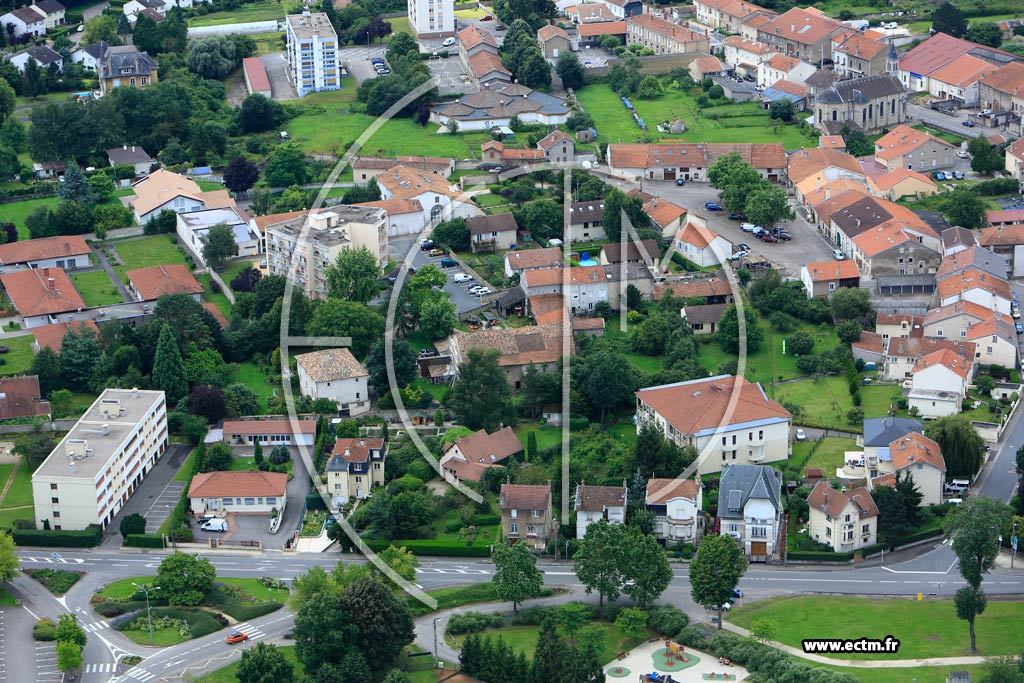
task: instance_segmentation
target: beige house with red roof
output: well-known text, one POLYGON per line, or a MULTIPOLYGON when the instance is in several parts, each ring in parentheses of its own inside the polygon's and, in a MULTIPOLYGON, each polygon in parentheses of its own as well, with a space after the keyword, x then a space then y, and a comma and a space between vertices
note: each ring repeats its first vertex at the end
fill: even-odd
POLYGON ((755 40, 749 40, 739 35, 730 35, 723 41, 725 62, 736 68, 740 73, 756 77, 760 65, 778 53, 770 47, 755 40))
POLYGON ((336 442, 326 468, 328 490, 332 498, 332 505, 339 506, 344 505, 352 499, 361 500, 370 496, 373 488, 383 486, 385 481, 385 470, 387 451, 383 438, 338 438, 336 442))
POLYGON ((1024 157, 1024 138, 1020 138, 1011 144, 1006 148, 1005 165, 1005 169, 1011 176, 1022 180, 1022 184, 1024 184, 1024 157))
MULTIPOLYGON (((472 332, 456 331, 447 341, 453 365, 456 370, 467 359, 470 350, 497 351, 499 355, 498 364, 505 371, 508 382, 516 390, 520 389, 523 370, 532 364, 542 371, 553 370, 563 354, 563 342, 565 338, 562 324, 547 324, 517 328, 494 328, 472 332)), ((574 350, 570 339, 569 352, 574 350)))
POLYGON ((855 262, 849 260, 808 263, 801 267, 801 278, 808 298, 827 297, 833 292, 843 287, 858 288, 860 281, 860 274, 855 262))
POLYGON ((989 227, 981 229, 978 236, 980 244, 1006 259, 1011 277, 1019 277, 1024 276, 1024 222, 1014 225, 989 227))
POLYGON ((941 449, 935 441, 916 431, 910 431, 890 443, 887 448, 877 448, 877 468, 870 473, 869 483, 873 489, 880 486, 894 486, 897 474, 902 479, 908 476, 912 478, 915 486, 922 495, 920 507, 942 504, 946 475, 946 467, 941 449))
POLYGON ((72 330, 80 334, 87 330, 95 335, 99 336, 99 328, 93 320, 75 320, 77 321, 62 322, 31 328, 34 339, 33 350, 36 354, 44 348, 49 348, 59 355, 64 337, 72 330))
POLYGON ((533 249, 507 252, 504 257, 504 269, 506 277, 510 278, 515 274, 521 274, 526 271, 543 268, 563 267, 564 263, 564 256, 561 249, 552 247, 551 248, 533 249))
POLYGON ((961 301, 928 310, 921 323, 921 328, 924 336, 938 338, 958 339, 966 338, 967 330, 993 315, 993 312, 986 307, 970 301, 961 301))
POLYGON ((938 192, 938 186, 931 178, 917 171, 900 168, 880 176, 867 178, 868 189, 876 196, 895 202, 907 197, 924 197, 933 195, 938 192))
POLYGON ((835 73, 844 78, 855 78, 867 76, 882 75, 886 73, 888 50, 888 44, 881 39, 882 35, 872 31, 870 37, 867 32, 855 31, 847 34, 837 34, 832 40, 833 61, 835 73))
POLYGON ((928 92, 939 99, 958 99, 963 107, 975 107, 978 103, 981 80, 985 78, 997 70, 997 66, 969 54, 966 54, 934 72, 930 75, 928 92))
POLYGON ((965 361, 969 361, 975 357, 977 344, 957 339, 948 339, 917 336, 909 337, 890 337, 886 345, 885 365, 882 369, 882 377, 883 381, 900 382, 911 379, 918 360, 927 355, 943 350, 951 351, 965 361))
MULTIPOLYGON (((460 200, 460 192, 445 179, 429 172, 397 165, 376 176, 383 200, 417 200, 423 208, 421 226, 460 217, 465 218, 478 215, 479 211, 467 201, 460 200)), ((372 248, 371 252, 376 253, 372 248)))
POLYGON ((704 532, 704 517, 701 482, 697 479, 672 479, 654 478, 648 480, 645 493, 645 508, 654 514, 654 536, 667 545, 682 542, 690 542, 698 544, 704 532))
POLYGON ((606 153, 610 174, 632 180, 642 176, 649 179, 664 180, 706 181, 706 171, 719 157, 732 153, 736 153, 759 172, 762 177, 770 181, 777 181, 783 176, 787 163, 786 154, 781 145, 776 143, 747 144, 743 143, 632 143, 609 145, 606 153))
POLYGON ((925 173, 951 167, 956 161, 957 147, 927 133, 901 123, 875 142, 875 160, 882 164, 890 172, 900 169, 914 170, 925 173))
POLYGON ((349 348, 332 348, 303 354, 296 356, 300 390, 302 394, 316 400, 322 398, 332 400, 337 404, 339 415, 355 417, 371 410, 368 386, 368 372, 355 358, 349 348))
POLYGON ((709 40, 707 36, 649 13, 644 13, 627 18, 627 44, 648 48, 659 54, 707 53, 709 49, 709 40))
POLYGON ((597 3, 588 2, 564 8, 565 14, 574 24, 581 24, 599 22, 609 22, 615 20, 615 15, 602 3, 597 3))
POLYGON ((703 221, 694 216, 688 218, 687 222, 676 234, 674 240, 675 249, 686 259, 698 266, 703 267, 720 265, 733 254, 733 247, 732 243, 705 226, 703 221))
POLYGON ((767 60, 762 62, 759 66, 757 76, 757 84, 766 88, 781 80, 787 80, 793 83, 800 84, 809 76, 815 72, 816 68, 811 64, 794 57, 776 53, 767 60))
POLYGON ((831 546, 835 552, 850 552, 874 545, 877 541, 877 525, 879 510, 867 488, 855 488, 845 492, 835 489, 827 482, 823 480, 818 482, 807 499, 809 510, 807 529, 808 537, 818 542, 831 546))
POLYGON ((944 306, 961 301, 971 301, 994 311, 1009 315, 1013 296, 1010 286, 1005 280, 977 268, 972 267, 955 276, 947 277, 938 283, 939 302, 944 306))
POLYGON ((19 266, 31 268, 61 268, 69 270, 91 266, 91 250, 82 235, 71 235, 40 238, 7 243, 0 245, 0 266, 6 268, 10 266, 19 266))
POLYGON ((353 158, 351 163, 353 178, 357 184, 363 184, 376 177, 381 173, 390 169, 397 165, 427 172, 447 178, 455 171, 455 160, 451 158, 439 157, 409 156, 400 156, 396 158, 366 157, 360 155, 353 158))
POLYGON ((448 481, 454 483, 465 481, 479 482, 488 467, 503 466, 504 461, 513 456, 521 454, 524 449, 522 444, 511 427, 505 427, 491 434, 482 429, 468 436, 462 437, 445 446, 439 463, 444 478, 448 481))
POLYGON ((313 417, 299 417, 294 420, 285 415, 272 415, 237 419, 224 421, 222 427, 222 441, 231 445, 250 446, 256 443, 267 447, 298 445, 314 446, 317 420, 313 417))
POLYGON ((138 301, 154 301, 165 295, 186 294, 198 302, 203 291, 203 287, 193 276, 186 266, 180 264, 168 264, 127 271, 128 287, 138 301))
POLYGON ((819 187, 823 184, 841 179, 857 180, 863 182, 866 176, 855 157, 842 150, 822 147, 801 149, 789 155, 787 159, 786 172, 787 179, 792 185, 810 189, 812 187, 800 185, 809 179, 814 181, 813 189, 819 187))
POLYGON ((524 543, 532 550, 544 552, 549 542, 557 539, 558 525, 553 515, 551 485, 522 485, 502 484, 498 499, 501 521, 503 538, 512 543, 524 543))
POLYGON ((977 345, 975 360, 980 365, 998 365, 1009 368, 1017 367, 1018 359, 1018 340, 1013 319, 1009 316, 999 313, 993 313, 985 319, 967 329, 965 338, 977 345))
POLYGON ((583 539, 590 524, 603 519, 611 524, 624 524, 626 520, 626 514, 628 491, 624 480, 622 486, 594 486, 578 483, 572 501, 573 509, 577 515, 576 528, 576 539, 583 539))
POLYGON ((979 82, 979 106, 990 109, 997 115, 996 119, 986 119, 986 125, 992 125, 1001 121, 1011 123, 1012 129, 1019 136, 1021 131, 1021 120, 1019 112, 1024 111, 1024 64, 1015 61, 1006 64, 984 78, 979 82))
POLYGON ((41 268, 24 270, 0 275, 0 282, 10 302, 18 312, 25 329, 30 329, 59 322, 60 314, 72 314, 87 308, 86 304, 63 269, 57 268, 41 268))
POLYGON ((643 208, 654 226, 660 229, 663 239, 671 239, 683 226, 683 222, 688 218, 688 210, 663 198, 654 197, 644 203, 643 208))
POLYGON ((570 163, 574 161, 575 157, 575 142, 573 138, 561 130, 557 129, 540 139, 537 143, 537 147, 543 154, 545 159, 551 163, 570 163))
POLYGON ((770 19, 776 15, 760 6, 743 0, 697 0, 693 3, 696 20, 700 23, 715 29, 720 29, 726 33, 739 33, 744 22, 754 16, 766 16, 770 19))
POLYGON ((789 10, 758 29, 758 40, 775 48, 781 53, 811 62, 820 62, 831 55, 831 38, 839 33, 851 30, 834 20, 828 17, 815 8, 796 8, 789 10))
POLYGON ((287 503, 286 492, 288 474, 258 471, 215 471, 195 475, 191 482, 187 496, 190 502, 190 509, 193 515, 202 515, 215 512, 222 512, 239 514, 254 513, 269 513, 275 509, 279 512, 283 511, 287 503))
POLYGON ((972 361, 964 358, 949 349, 942 349, 919 358, 911 372, 911 387, 908 395, 909 407, 918 409, 920 416, 926 419, 931 419, 959 413, 973 374, 974 365, 972 361))
POLYGON ((711 55, 697 57, 689 63, 689 71, 692 78, 698 82, 709 76, 720 76, 725 74, 726 68, 718 58, 711 55))
POLYGON ((698 473, 702 475, 719 472, 728 465, 743 464, 761 464, 787 460, 790 452, 790 427, 792 415, 779 404, 767 396, 759 383, 752 383, 741 377, 722 375, 709 378, 646 388, 636 391, 637 403, 636 423, 638 430, 651 423, 667 438, 681 447, 693 446, 700 452, 698 473))

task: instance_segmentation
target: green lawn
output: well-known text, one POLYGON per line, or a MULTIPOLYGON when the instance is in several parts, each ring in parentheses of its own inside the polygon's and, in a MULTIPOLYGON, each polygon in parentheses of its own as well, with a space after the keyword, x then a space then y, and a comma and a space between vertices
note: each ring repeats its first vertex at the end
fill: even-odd
MULTIPOLYGON (((257 471, 254 457, 244 456, 237 456, 232 458, 229 471, 257 471)), ((293 461, 289 460, 286 464, 288 471, 289 476, 292 470, 293 461)), ((270 447, 266 447, 265 457, 269 456, 270 447)))
MULTIPOLYGON (((635 647, 646 640, 646 635, 639 638, 631 638, 626 636, 619 627, 612 623, 601 621, 595 621, 590 624, 600 627, 603 637, 602 645, 599 655, 599 661, 606 663, 613 661, 619 652, 625 651, 635 647)), ((537 643, 541 626, 509 626, 501 629, 487 629, 481 633, 486 636, 500 636, 514 651, 522 653, 531 660, 537 643)), ((453 637, 456 646, 460 646, 466 636, 453 637)))
POLYGON ((265 411, 268 399, 276 395, 281 389, 280 379, 268 384, 266 372, 254 363, 250 361, 231 364, 232 374, 230 383, 240 383, 244 384, 258 395, 261 401, 261 406, 265 411))
POLYGON ((0 528, 10 529, 14 527, 15 520, 34 520, 34 508, 31 506, 21 508, 5 509, 0 509, 0 528))
POLYGON ((99 270, 83 273, 72 273, 70 277, 76 288, 82 296, 87 306, 92 307, 123 303, 123 299, 105 271, 99 270))
POLYGON ((403 33, 411 35, 415 38, 415 33, 411 28, 411 26, 407 17, 393 17, 385 20, 392 26, 393 35, 396 34, 403 33))
POLYGON ((176 244, 166 234, 135 239, 131 239, 112 243, 123 264, 114 266, 114 271, 127 283, 125 272, 131 270, 154 266, 173 264, 185 264, 185 256, 176 244))
MULTIPOLYGON (((748 629, 756 618, 769 617, 776 621, 776 640, 798 648, 802 640, 808 638, 883 638, 890 634, 900 641, 899 653, 842 654, 842 659, 897 659, 962 656, 968 654, 969 640, 967 624, 956 618, 952 600, 929 600, 921 602, 904 599, 876 600, 839 597, 801 597, 773 599, 734 609, 729 616, 730 621, 748 629)), ((1024 626, 1024 602, 999 602, 990 600, 984 613, 976 619, 976 628, 980 655, 1017 655, 1020 650, 1020 633, 1024 626)))
POLYGON ((285 34, 281 32, 279 33, 256 34, 251 36, 255 41, 257 46, 257 55, 261 55, 282 52, 284 48, 283 38, 285 34))
POLYGON ((229 320, 231 315, 231 304, 226 295, 222 292, 214 292, 211 287, 212 278, 210 274, 206 273, 202 273, 195 276, 197 280, 203 287, 201 298, 203 302, 212 302, 222 314, 229 320))
POLYGON ((5 497, 0 505, 3 508, 10 508, 33 505, 33 498, 31 480, 32 478, 33 468, 23 459, 17 472, 15 473, 13 482, 5 497))
POLYGON ((11 474, 14 468, 14 463, 2 463, 0 466, 0 490, 5 485, 11 474))
POLYGON ((12 222, 17 226, 19 240, 26 240, 30 238, 27 226, 25 224, 25 220, 29 214, 39 206, 45 206, 51 209, 55 209, 60 199, 55 196, 35 199, 30 199, 4 204, 2 212, 4 216, 4 220, 12 222))
POLYGON ((532 422, 522 421, 515 429, 516 434, 525 449, 527 440, 527 432, 534 432, 536 436, 537 448, 539 452, 550 446, 560 444, 562 432, 561 427, 544 424, 537 422, 532 422))
POLYGON ((770 121, 767 111, 761 109, 757 103, 727 104, 703 109, 698 116, 696 98, 673 85, 667 88, 658 98, 649 100, 635 98, 631 100, 640 116, 645 119, 649 129, 646 133, 638 127, 615 92, 606 83, 590 84, 576 92, 579 101, 598 123, 599 141, 613 143, 625 143, 640 140, 668 140, 682 142, 712 142, 781 143, 785 149, 796 149, 809 144, 813 141, 802 134, 796 125, 781 126, 777 131, 770 121), (688 130, 678 135, 658 133, 656 123, 682 118, 688 130))
POLYGON ((4 363, 0 368, 0 375, 14 375, 23 374, 31 367, 34 357, 31 346, 34 340, 31 334, 4 340, 3 345, 8 347, 8 353, 0 356, 4 363))
POLYGON ((198 455, 198 451, 195 447, 171 480, 181 482, 189 482, 191 479, 195 460, 198 455))
POLYGON ((286 8, 284 4, 276 2, 260 2, 238 6, 236 9, 231 10, 212 12, 206 15, 193 17, 187 20, 188 26, 208 26, 237 23, 265 21, 285 18, 286 8))
MULTIPOLYGON (((287 598, 288 591, 268 588, 259 583, 258 579, 240 578, 226 578, 218 577, 215 581, 226 584, 236 586, 258 600, 275 600, 281 602, 287 598)), ((98 596, 110 600, 127 600, 138 591, 132 584, 149 585, 155 581, 155 575, 131 577, 115 581, 94 594, 98 596)))
POLYGON ((14 606, 18 604, 16 598, 9 592, 5 588, 0 587, 0 606, 14 606))
MULTIPOLYGON (((820 443, 806 463, 802 464, 799 472, 794 472, 790 478, 801 478, 806 471, 811 468, 821 468, 826 478, 833 477, 836 469, 844 464, 844 453, 848 451, 857 450, 856 440, 837 437, 825 437, 820 443)), ((813 441, 794 442, 792 456, 789 462, 795 464, 802 463, 808 453, 817 442, 813 441)))
POLYGON ((781 402, 790 402, 803 407, 803 414, 793 421, 799 425, 829 428, 840 428, 847 431, 859 432, 863 428, 861 423, 852 425, 847 422, 846 414, 852 407, 852 401, 845 377, 833 376, 822 378, 807 379, 784 384, 774 387, 774 400, 781 402))

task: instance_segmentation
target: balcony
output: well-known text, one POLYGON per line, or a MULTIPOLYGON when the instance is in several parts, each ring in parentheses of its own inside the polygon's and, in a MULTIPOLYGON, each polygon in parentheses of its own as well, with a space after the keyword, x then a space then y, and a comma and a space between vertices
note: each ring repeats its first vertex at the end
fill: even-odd
POLYGON ((693 516, 682 518, 673 517, 671 515, 667 517, 668 522, 674 524, 691 524, 695 521, 693 516))
POLYGON ((765 459, 765 455, 763 451, 757 453, 748 453, 747 459, 751 462, 760 462, 765 459))

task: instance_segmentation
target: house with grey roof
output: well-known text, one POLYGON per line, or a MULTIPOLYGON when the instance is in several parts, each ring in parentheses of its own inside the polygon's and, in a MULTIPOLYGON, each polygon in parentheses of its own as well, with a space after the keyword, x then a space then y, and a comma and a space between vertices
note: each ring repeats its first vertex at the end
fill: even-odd
POLYGON ((66 10, 65 6, 56 0, 37 0, 31 7, 44 16, 44 23, 46 30, 54 28, 65 23, 65 18, 66 10))
POLYGON ((79 64, 85 69, 92 71, 96 71, 97 63, 103 56, 109 45, 104 41, 100 41, 91 45, 81 46, 71 52, 70 57, 72 63, 79 64))
POLYGON ((44 12, 33 7, 28 6, 15 9, 0 16, 0 24, 7 32, 7 25, 13 26, 13 36, 18 37, 25 35, 34 36, 45 36, 46 29, 44 12))
POLYGON ((765 562, 777 556, 781 527, 782 500, 781 495, 782 473, 771 466, 735 464, 727 466, 722 473, 719 485, 718 506, 718 522, 720 534, 732 536, 750 561, 765 562))
POLYGON ((907 105, 906 90, 897 78, 889 75, 878 75, 837 82, 816 97, 814 108, 815 126, 827 135, 839 134, 845 126, 870 134, 892 128, 907 121, 907 105))
POLYGON ((537 91, 520 84, 496 81, 485 84, 480 91, 450 102, 435 103, 431 105, 430 121, 446 126, 454 120, 460 131, 485 130, 508 125, 513 117, 526 124, 542 124, 553 126, 564 124, 568 119, 571 112, 567 102, 559 97, 537 91))
POLYGON ((135 46, 109 46, 97 62, 97 69, 101 94, 105 95, 118 87, 129 87, 142 89, 156 83, 158 79, 158 62, 146 52, 140 51, 135 46))
POLYGON ((52 65, 56 65, 58 69, 63 69, 63 59, 61 55, 48 46, 43 45, 39 46, 33 46, 17 53, 10 57, 9 61, 18 68, 19 71, 24 71, 26 65, 30 60, 35 62, 42 69, 46 69, 52 65))
POLYGON ((923 426, 921 422, 913 419, 890 416, 880 418, 864 419, 863 424, 863 435, 858 437, 856 444, 864 449, 865 466, 871 469, 877 468, 880 459, 890 460, 889 449, 890 444, 907 435, 913 433, 923 434, 923 426))
POLYGON ((108 159, 111 166, 130 165, 134 167, 135 175, 137 177, 148 175, 153 166, 157 161, 151 157, 141 146, 129 145, 124 145, 119 148, 114 148, 107 150, 108 159))

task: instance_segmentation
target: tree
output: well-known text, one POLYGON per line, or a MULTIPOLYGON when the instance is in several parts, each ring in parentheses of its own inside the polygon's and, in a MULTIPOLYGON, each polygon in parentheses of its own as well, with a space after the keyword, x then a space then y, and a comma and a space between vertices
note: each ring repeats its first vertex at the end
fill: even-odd
POLYGON ((936 33, 944 33, 958 38, 963 36, 966 32, 968 28, 968 22, 963 12, 950 2, 946 1, 934 10, 932 18, 933 19, 932 30, 936 33))
POLYGON ((837 335, 840 341, 845 344, 851 344, 859 340, 863 329, 857 320, 845 320, 836 326, 837 335))
POLYGON ((191 391, 186 402, 189 410, 192 414, 204 417, 209 423, 214 424, 223 418, 227 413, 223 390, 218 386, 198 384, 191 391))
POLYGON ((966 415, 958 414, 944 417, 928 422, 924 434, 938 443, 947 467, 947 477, 973 477, 980 467, 984 441, 974 428, 966 415))
POLYGON ((52 229, 52 212, 46 205, 39 205, 25 218, 25 224, 29 231, 30 238, 35 239, 42 237, 52 236, 55 234, 52 229))
POLYGON ((289 452, 287 447, 281 446, 277 446, 272 449, 269 459, 271 464, 278 465, 288 462, 291 458, 290 452, 289 452))
POLYGON ((1015 460, 1016 472, 1019 474, 1024 474, 1024 445, 1021 445, 1017 450, 1015 456, 1015 460))
POLYGON ((645 634, 646 629, 648 622, 648 614, 644 609, 630 608, 623 608, 619 613, 614 622, 623 632, 627 636, 631 638, 639 638, 645 634))
POLYGON ((498 364, 499 353, 495 350, 485 351, 481 349, 471 348, 468 352, 465 362, 460 366, 459 378, 455 383, 447 400, 447 405, 457 416, 460 423, 473 430, 485 429, 489 432, 495 431, 499 423, 503 422, 510 413, 510 401, 511 391, 503 370, 498 364))
POLYGON ((123 537, 132 534, 145 534, 146 520, 140 513, 134 513, 123 517, 118 528, 123 537))
POLYGON ((780 120, 784 122, 789 122, 793 120, 796 110, 793 102, 788 99, 781 99, 772 102, 769 107, 769 114, 771 119, 776 120, 780 120))
MULTIPOLYGON (((737 309, 735 305, 731 305, 723 314, 716 333, 718 340, 725 352, 735 354, 740 352, 741 344, 741 332, 739 326, 737 309)), ((744 309, 745 330, 743 330, 746 340, 746 354, 755 353, 760 347, 763 340, 763 333, 756 314, 748 304, 744 309)))
POLYGON ((412 680, 408 674, 399 669, 392 669, 385 674, 383 681, 383 683, 412 683, 412 680))
POLYGON ((97 171, 88 178, 88 183, 92 190, 97 201, 102 201, 111 195, 115 189, 115 185, 112 179, 103 171, 97 171))
POLYGON ((602 519, 588 525, 585 534, 573 556, 573 568, 574 572, 589 594, 596 591, 599 596, 599 605, 603 605, 606 597, 609 601, 615 601, 621 593, 626 579, 622 571, 621 555, 626 545, 626 527, 621 524, 609 524, 606 520, 602 519))
POLYGON ((244 157, 238 156, 230 162, 223 174, 225 186, 232 192, 238 194, 246 192, 254 186, 259 177, 259 172, 257 168, 254 164, 244 157))
POLYGON ((782 188, 762 185, 749 194, 743 212, 751 222, 757 225, 772 226, 783 220, 792 220, 794 215, 789 206, 787 195, 782 188))
POLYGON ((957 617, 968 622, 970 637, 970 652, 973 654, 977 652, 976 644, 975 623, 975 618, 983 613, 987 605, 987 599, 982 588, 968 585, 959 589, 954 596, 954 601, 957 617))
POLYGON ((253 292, 262 276, 262 272, 258 269, 251 267, 247 267, 231 280, 230 285, 231 289, 236 293, 253 292))
POLYGON ((296 143, 285 143, 275 147, 270 154, 264 172, 264 178, 267 184, 273 187, 287 187, 293 185, 302 185, 308 182, 309 172, 303 151, 296 143))
POLYGON ((986 205, 979 195, 968 187, 959 187, 944 194, 940 205, 943 216, 953 225, 973 229, 982 227, 985 223, 985 215, 986 205))
POLYGON ((8 582, 12 580, 17 573, 19 560, 15 553, 16 547, 12 536, 7 531, 0 531, 0 582, 8 582))
POLYGON ((158 568, 155 583, 161 590, 161 597, 174 606, 190 606, 199 605, 208 591, 212 588, 217 572, 208 559, 176 551, 162 560, 158 568))
POLYGON ((381 671, 388 667, 414 638, 413 623, 407 603, 377 578, 364 577, 346 586, 342 594, 342 605, 359 632, 355 644, 373 670, 381 671))
POLYGON ((82 651, 82 646, 72 641, 58 641, 56 645, 57 666, 61 671, 68 672, 74 671, 80 668, 83 662, 82 651))
MULTIPOLYGON (((321 666, 341 663, 354 649, 354 643, 358 637, 357 630, 343 604, 340 592, 327 585, 321 590, 310 594, 299 602, 296 610, 294 631, 296 657, 306 671, 317 671, 321 666)), ((370 680, 369 675, 363 680, 370 680)))
POLYGON ((160 330, 153 363, 152 378, 153 387, 165 392, 168 402, 175 403, 184 397, 188 392, 188 386, 185 377, 181 355, 176 335, 171 325, 165 323, 160 330))
POLYGON ((1002 32, 1000 28, 996 23, 990 22, 971 22, 964 36, 966 40, 990 47, 995 48, 999 48, 1002 43, 1002 32))
POLYGON ((645 609, 661 596, 671 581, 673 574, 664 550, 653 536, 642 533, 637 527, 628 526, 627 545, 623 553, 623 575, 632 579, 623 588, 623 592, 645 609))
POLYGON ((969 140, 968 151, 971 155, 971 166, 972 170, 984 175, 991 175, 994 171, 1003 169, 1005 161, 1003 152, 987 140, 983 134, 969 140))
POLYGON ((189 163, 191 158, 187 149, 177 138, 172 137, 167 143, 159 154, 158 157, 161 163, 166 166, 181 166, 189 163))
POLYGON ((551 683, 555 681, 563 680, 566 672, 568 653, 562 638, 558 633, 555 619, 549 617, 542 622, 532 660, 529 683, 551 683))
POLYGON ((619 350, 609 345, 599 345, 595 351, 588 352, 579 363, 574 364, 572 369, 573 385, 588 402, 591 408, 591 414, 597 415, 602 421, 609 411, 614 411, 631 403, 634 399, 634 393, 639 385, 639 378, 634 367, 619 350))
POLYGON ((692 453, 688 453, 672 442, 665 438, 660 430, 652 424, 646 422, 639 428, 633 452, 633 459, 630 463, 629 470, 634 471, 639 470, 643 475, 655 478, 667 478, 676 477, 695 457, 692 453))
POLYGON ((494 572, 492 579, 496 594, 501 600, 513 602, 514 611, 518 612, 518 605, 528 597, 539 592, 543 582, 543 575, 536 567, 536 559, 525 543, 510 544, 506 542, 500 542, 494 546, 493 556, 494 572))
POLYGON ((577 89, 583 86, 585 81, 585 74, 583 66, 575 52, 569 51, 565 51, 560 54, 556 62, 555 70, 563 86, 567 89, 577 89))
MULTIPOLYGON (((283 107, 278 103, 271 100, 260 94, 250 94, 242 103, 237 113, 237 122, 243 133, 258 133, 274 129, 285 120, 285 113, 283 107)), ((276 186, 284 186, 292 183, 271 183, 276 186)))
POLYGON ((861 129, 852 129, 849 124, 845 124, 840 132, 844 140, 848 153, 854 157, 869 156, 874 154, 874 145, 867 136, 861 129))
POLYGON ((803 331, 799 331, 787 339, 786 344, 786 353, 801 356, 809 354, 812 352, 814 345, 814 337, 808 333, 803 331))
POLYGON ((242 60, 236 55, 235 44, 228 36, 211 36, 193 40, 189 42, 186 62, 189 70, 204 79, 221 80, 233 71, 242 60))
POLYGON ((55 640, 58 642, 71 642, 83 648, 87 641, 87 633, 85 629, 78 624, 77 617, 73 614, 64 613, 60 616, 55 631, 55 640))
MULTIPOLYGON (((0 77, 0 121, 6 125, 7 120, 14 111, 16 103, 16 93, 9 83, 0 77)), ((13 147, 3 134, 0 132, 0 144, 13 147)))
POLYGON ((995 380, 989 375, 979 375, 974 382, 976 389, 983 394, 990 394, 993 389, 995 388, 996 384, 995 380))
POLYGON ((712 187, 719 190, 721 202, 731 211, 745 213, 749 197, 756 189, 767 186, 767 182, 760 176, 759 172, 750 165, 737 153, 730 153, 718 158, 708 169, 708 180, 712 187))
POLYGON ((393 340, 391 357, 387 359, 384 339, 372 345, 365 366, 370 376, 370 384, 376 388, 378 395, 382 395, 389 387, 387 371, 389 364, 394 370, 398 389, 405 386, 416 378, 417 369, 415 353, 407 341, 398 339, 393 340))
POLYGON ((431 237, 435 243, 454 251, 463 251, 470 248, 470 235, 468 223, 465 218, 461 217, 439 223, 431 233, 431 237))
POLYGON ((203 240, 202 255, 208 266, 219 271, 224 265, 227 259, 238 254, 238 248, 232 229, 225 224, 216 224, 209 229, 203 240))
POLYGON ((845 320, 858 320, 866 318, 872 311, 870 293, 865 289, 843 287, 833 292, 829 299, 830 308, 834 322, 838 323, 845 320))
POLYGON ((374 341, 382 337, 384 330, 384 320, 378 313, 362 304, 331 298, 318 306, 307 326, 307 333, 314 336, 331 336, 350 337, 352 340, 351 351, 358 358, 363 358, 374 341))
POLYGON ((965 581, 972 587, 980 588, 983 576, 992 569, 999 552, 998 535, 1007 524, 1012 514, 1009 506, 987 496, 979 496, 967 499, 947 517, 945 527, 947 534, 953 538, 952 548, 959 561, 959 570, 965 581))
POLYGON ((637 88, 637 97, 644 99, 654 99, 661 95, 662 91, 661 81, 657 77, 648 75, 642 78, 637 88))
POLYGON ((430 296, 421 304, 419 311, 419 329, 432 341, 442 340, 452 334, 458 321, 455 305, 445 292, 432 291, 430 296))
POLYGON ((15 177, 19 174, 21 167, 17 154, 13 149, 0 147, 0 178, 7 180, 15 177))
POLYGON ((206 451, 203 470, 207 472, 214 471, 226 471, 230 469, 232 458, 232 452, 230 446, 220 442, 209 445, 206 451))
POLYGON ((67 333, 62 340, 60 360, 61 370, 60 385, 76 391, 88 391, 97 359, 100 354, 100 348, 96 335, 84 327, 81 332, 73 330, 67 333))
POLYGON ((379 280, 382 275, 376 258, 365 246, 358 249, 342 249, 333 264, 327 266, 326 275, 328 287, 328 296, 364 304, 368 302, 380 292, 379 280))
POLYGON ((117 37, 117 22, 116 18, 107 14, 101 14, 85 22, 85 29, 82 41, 83 45, 91 45, 101 41, 114 44, 118 44, 117 37))
POLYGON ((727 603, 746 569, 746 562, 742 551, 731 536, 727 535, 705 536, 690 567, 691 595, 696 603, 708 609, 715 609, 718 614, 718 628, 721 629, 721 605, 727 603))
POLYGON ((250 648, 243 650, 236 672, 237 683, 290 683, 295 680, 293 666, 278 647, 265 642, 261 642, 250 648))
POLYGON ((68 161, 63 182, 58 185, 57 194, 64 202, 75 202, 89 206, 95 204, 97 199, 96 194, 90 185, 81 168, 73 161, 68 161))

